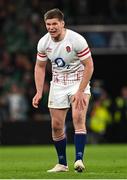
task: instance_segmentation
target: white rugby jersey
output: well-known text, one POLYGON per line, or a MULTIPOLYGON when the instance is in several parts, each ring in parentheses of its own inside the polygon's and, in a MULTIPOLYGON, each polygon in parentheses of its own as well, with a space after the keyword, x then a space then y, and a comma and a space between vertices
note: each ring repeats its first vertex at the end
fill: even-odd
POLYGON ((87 43, 84 37, 77 33, 71 30, 67 29, 66 32, 64 39, 58 42, 53 41, 51 38, 50 34, 48 33, 39 40, 37 48, 38 53, 37 54, 37 59, 41 61, 47 61, 48 59, 51 61, 52 65, 52 72, 53 76, 52 77, 52 81, 57 83, 64 84, 73 83, 73 82, 81 80, 81 79, 83 75, 84 67, 80 61, 84 60, 90 56, 91 56, 91 52, 90 51, 87 43))

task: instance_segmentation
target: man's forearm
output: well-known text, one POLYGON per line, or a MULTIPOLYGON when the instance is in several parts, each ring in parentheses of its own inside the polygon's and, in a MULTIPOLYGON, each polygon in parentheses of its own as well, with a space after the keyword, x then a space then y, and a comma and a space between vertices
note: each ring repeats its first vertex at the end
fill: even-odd
POLYGON ((79 87, 79 91, 84 91, 84 90, 89 82, 92 76, 94 68, 93 65, 92 61, 91 63, 89 63, 85 66, 85 70, 84 71, 82 80, 79 87))
POLYGON ((37 93, 41 95, 42 97, 43 88, 45 77, 45 69, 37 65, 35 67, 35 74, 34 72, 35 77, 35 81, 36 89, 37 93))

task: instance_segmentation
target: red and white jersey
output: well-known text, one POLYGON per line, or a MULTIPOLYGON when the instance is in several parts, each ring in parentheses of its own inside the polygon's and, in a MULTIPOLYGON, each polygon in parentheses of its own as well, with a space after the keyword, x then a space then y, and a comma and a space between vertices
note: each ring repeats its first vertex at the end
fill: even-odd
POLYGON ((84 60, 92 55, 90 51, 87 43, 84 37, 77 33, 71 30, 67 29, 66 32, 64 39, 58 42, 54 42, 51 38, 50 34, 48 33, 39 40, 37 48, 38 53, 37 54, 37 59, 41 61, 45 61, 48 59, 51 61, 52 65, 52 70, 53 76, 52 81, 57 83, 64 84, 73 83, 73 82, 81 80, 81 79, 83 75, 84 67, 80 61, 84 60))

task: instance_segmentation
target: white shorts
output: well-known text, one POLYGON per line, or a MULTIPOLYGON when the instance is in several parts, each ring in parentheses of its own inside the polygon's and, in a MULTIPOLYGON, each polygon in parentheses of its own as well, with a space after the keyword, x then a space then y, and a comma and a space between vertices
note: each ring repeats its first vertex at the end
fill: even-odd
MULTIPOLYGON (((71 101, 70 100, 72 95, 74 95, 77 91, 79 87, 80 83, 80 81, 76 82, 74 83, 76 84, 63 85, 55 83, 51 81, 50 91, 49 94, 48 107, 51 108, 58 108, 56 109, 69 108, 71 103, 71 101)), ((84 91, 85 94, 91 94, 90 91, 90 86, 89 83, 84 91)))

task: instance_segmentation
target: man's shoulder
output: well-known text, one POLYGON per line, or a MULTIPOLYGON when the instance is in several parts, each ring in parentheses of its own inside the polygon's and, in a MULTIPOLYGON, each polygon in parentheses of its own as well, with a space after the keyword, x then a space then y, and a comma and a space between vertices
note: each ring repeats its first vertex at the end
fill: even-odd
POLYGON ((40 48, 44 50, 47 45, 48 41, 49 43, 50 38, 49 33, 46 33, 43 37, 42 36, 38 42, 38 48, 40 48))
POLYGON ((80 38, 84 38, 81 34, 73 30, 69 29, 67 29, 68 31, 68 36, 74 40, 76 40, 80 38))
POLYGON ((40 38, 39 42, 43 42, 48 40, 50 36, 49 37, 49 33, 46 33, 45 35, 40 38))
POLYGON ((75 31, 76 30, 68 29, 67 29, 69 33, 69 34, 77 36, 81 36, 81 34, 80 33, 75 31))
POLYGON ((69 40, 71 43, 75 51, 76 49, 76 52, 80 52, 84 49, 88 47, 88 45, 86 39, 83 37, 85 36, 83 36, 77 32, 74 31, 69 29, 68 32, 68 36, 69 40))

